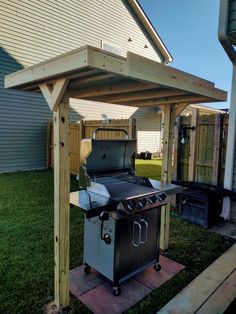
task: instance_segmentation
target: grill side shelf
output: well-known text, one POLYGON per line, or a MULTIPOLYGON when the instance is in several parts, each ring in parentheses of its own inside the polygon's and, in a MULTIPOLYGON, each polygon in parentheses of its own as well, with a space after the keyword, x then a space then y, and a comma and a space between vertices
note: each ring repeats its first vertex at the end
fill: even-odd
POLYGON ((71 205, 80 209, 83 210, 86 215, 86 218, 91 218, 97 216, 103 211, 110 211, 108 212, 115 210, 118 202, 117 201, 105 196, 94 193, 90 191, 80 190, 82 191, 78 191, 70 193, 70 203, 71 205))

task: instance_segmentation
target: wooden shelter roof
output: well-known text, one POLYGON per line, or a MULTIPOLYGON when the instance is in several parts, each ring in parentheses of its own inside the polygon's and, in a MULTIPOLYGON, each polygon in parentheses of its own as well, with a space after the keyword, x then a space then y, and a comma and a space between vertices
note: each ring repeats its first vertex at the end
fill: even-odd
MULTIPOLYGON (((164 118, 163 145, 162 172, 162 183, 170 183, 172 171, 173 139, 174 121, 175 115, 179 114, 187 104, 226 100, 227 93, 214 87, 213 83, 192 75, 132 53, 128 52, 127 59, 90 46, 89 45, 9 75, 5 76, 5 87, 37 92, 41 90, 53 113, 54 137, 54 248, 55 290, 55 304, 59 309, 69 305, 69 192, 70 172, 69 165, 70 161, 69 128, 69 97, 134 106, 163 106, 164 118)), ((168 248, 169 234, 169 215, 171 207, 170 198, 162 212, 160 235, 160 246, 162 250, 168 248)), ((195 152, 190 153, 190 165, 194 164, 195 152)), ((193 132, 190 140, 194 142, 196 138, 196 132, 193 132)))
MULTIPOLYGON (((213 83, 190 74, 130 52, 127 53, 127 58, 122 57, 91 46, 85 46, 80 48, 38 64, 11 74, 5 77, 5 88, 11 88, 32 91, 40 91, 42 84, 52 89, 54 83, 60 84, 60 80, 67 82, 66 89, 70 97, 131 106, 156 106, 168 104, 195 103, 199 103, 215 101, 225 101, 227 98, 227 94, 224 90, 217 89, 213 83)), ((47 98, 47 94, 43 95, 47 98)))

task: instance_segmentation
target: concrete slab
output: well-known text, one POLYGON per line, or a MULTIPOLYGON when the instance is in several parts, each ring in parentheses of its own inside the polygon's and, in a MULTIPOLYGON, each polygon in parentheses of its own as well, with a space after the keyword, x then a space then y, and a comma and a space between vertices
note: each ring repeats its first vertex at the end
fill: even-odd
POLYGON ((150 267, 144 271, 135 276, 134 278, 152 290, 156 289, 176 274, 185 268, 184 266, 180 264, 161 255, 160 258, 160 264, 162 267, 162 271, 160 271, 157 276, 157 273, 153 267, 150 267))
POLYGON ((112 283, 108 281, 94 289, 80 296, 80 301, 86 305, 93 313, 98 314, 117 314, 122 313, 141 300, 152 291, 142 284, 137 281, 133 279, 127 281, 123 284, 121 286, 122 291, 122 295, 117 297, 112 294, 112 283))
POLYGON ((210 230, 217 233, 222 235, 223 236, 231 238, 235 240, 236 240, 236 223, 229 221, 222 221, 217 224, 218 225, 213 226, 210 230))
POLYGON ((158 272, 154 270, 153 265, 121 285, 121 295, 117 297, 113 296, 112 291, 112 283, 104 277, 92 269, 90 274, 85 274, 83 270, 83 266, 80 266, 70 271, 70 292, 90 309, 94 314, 106 314, 111 313, 116 314, 123 313, 140 301, 154 290, 159 287, 180 271, 185 268, 185 267, 163 256, 160 256, 160 263, 162 267, 161 271, 158 272))

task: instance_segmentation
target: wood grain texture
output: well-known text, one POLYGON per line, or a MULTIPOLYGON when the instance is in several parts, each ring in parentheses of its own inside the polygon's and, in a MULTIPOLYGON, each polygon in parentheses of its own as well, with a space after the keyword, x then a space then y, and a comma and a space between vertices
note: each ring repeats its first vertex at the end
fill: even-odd
POLYGON ((70 180, 69 137, 69 99, 68 94, 66 94, 57 109, 53 114, 54 134, 54 246, 54 250, 55 289, 55 302, 58 308, 69 305, 69 188, 70 180))
MULTIPOLYGON (((197 277, 189 284, 169 302, 157 313, 164 314, 169 314, 167 313, 176 314, 189 314, 196 313, 205 303, 207 307, 208 299, 210 303, 211 297, 212 297, 217 299, 217 289, 221 289, 218 291, 222 291, 226 286, 230 285, 231 289, 235 289, 235 282, 230 282, 235 278, 233 273, 236 268, 235 264, 236 252, 236 244, 235 244, 221 256, 197 277), (232 273, 231 279, 227 280, 232 273), (214 297, 214 292, 216 294, 214 297)), ((230 303, 232 296, 230 291, 225 290, 223 295, 228 294, 229 297, 228 302, 230 303)), ((212 311, 211 313, 218 313, 216 310, 216 312, 212 311)), ((220 314, 224 312, 219 311, 220 314)), ((203 313, 209 313, 207 312, 200 312, 203 313)))
POLYGON ((200 308, 196 313, 199 314, 213 314, 211 313, 223 314, 228 307, 235 298, 236 296, 236 270, 234 270, 229 276, 209 298, 200 308))
MULTIPOLYGON (((161 182, 166 183, 170 183, 172 174, 172 163, 173 141, 174 124, 175 116, 175 105, 167 105, 164 107, 163 124, 164 122, 163 141, 163 145, 162 168, 162 173, 161 182)), ((171 199, 172 198, 168 197, 168 203, 164 206, 162 206, 161 215, 160 241, 160 248, 163 250, 167 250, 169 243, 169 226, 171 203, 171 199)))

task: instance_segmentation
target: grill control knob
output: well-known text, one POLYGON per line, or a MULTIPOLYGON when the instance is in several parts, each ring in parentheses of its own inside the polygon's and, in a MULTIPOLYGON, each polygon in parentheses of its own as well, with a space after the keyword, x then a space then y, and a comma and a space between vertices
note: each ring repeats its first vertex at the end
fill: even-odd
POLYGON ((163 194, 158 195, 158 200, 162 202, 163 200, 164 202, 167 196, 165 193, 161 193, 163 194))
POLYGON ((141 208, 145 206, 147 202, 146 198, 143 198, 138 201, 139 207, 141 207, 141 208))
POLYGON ((136 205, 135 201, 131 200, 129 202, 128 200, 127 207, 128 209, 132 211, 135 207, 136 205))
POLYGON ((152 195, 149 199, 149 203, 152 204, 154 204, 157 200, 157 196, 156 195, 152 195))

